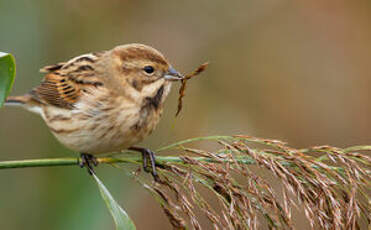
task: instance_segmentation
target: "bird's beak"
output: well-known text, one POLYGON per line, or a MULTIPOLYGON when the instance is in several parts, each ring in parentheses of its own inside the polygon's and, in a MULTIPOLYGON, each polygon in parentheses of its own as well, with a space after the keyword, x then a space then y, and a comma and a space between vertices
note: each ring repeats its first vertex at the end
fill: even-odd
POLYGON ((172 67, 170 67, 164 77, 167 81, 168 80, 174 81, 181 80, 185 77, 178 72, 172 67))

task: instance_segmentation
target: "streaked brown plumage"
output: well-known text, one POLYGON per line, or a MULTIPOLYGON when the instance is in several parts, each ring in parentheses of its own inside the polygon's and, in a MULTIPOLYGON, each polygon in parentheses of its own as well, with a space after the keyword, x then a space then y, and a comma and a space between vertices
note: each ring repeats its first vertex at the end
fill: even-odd
MULTIPOLYGON (((153 48, 140 44, 130 44, 113 48, 112 50, 82 55, 64 63, 43 67, 40 71, 45 74, 43 81, 28 94, 22 96, 8 97, 6 105, 19 105, 42 116, 51 131, 62 144, 71 149, 80 153, 94 155, 103 153, 118 152, 133 146, 151 133, 158 123, 162 113, 164 101, 170 91, 172 80, 179 80, 183 78, 176 72, 162 54, 153 48)), ((146 158, 145 151, 140 150, 146 158)))

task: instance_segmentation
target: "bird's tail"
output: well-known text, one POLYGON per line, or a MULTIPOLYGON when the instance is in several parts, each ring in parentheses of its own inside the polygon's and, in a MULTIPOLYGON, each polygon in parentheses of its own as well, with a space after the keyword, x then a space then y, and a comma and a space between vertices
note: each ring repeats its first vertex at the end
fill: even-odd
POLYGON ((29 95, 26 95, 22 96, 11 96, 7 97, 7 98, 4 105, 9 106, 24 106, 30 101, 30 97, 29 95))
POLYGON ((4 104, 6 106, 17 106, 22 107, 32 112, 39 113, 40 115, 41 111, 40 103, 33 98, 32 95, 28 94, 21 96, 8 96, 4 104))

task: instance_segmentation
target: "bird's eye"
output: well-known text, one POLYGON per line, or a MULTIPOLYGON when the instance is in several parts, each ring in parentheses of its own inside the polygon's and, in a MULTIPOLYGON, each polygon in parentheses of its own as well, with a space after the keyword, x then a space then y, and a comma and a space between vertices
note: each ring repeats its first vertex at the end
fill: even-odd
POLYGON ((148 74, 152 74, 154 72, 154 68, 151 66, 146 66, 142 69, 148 74))

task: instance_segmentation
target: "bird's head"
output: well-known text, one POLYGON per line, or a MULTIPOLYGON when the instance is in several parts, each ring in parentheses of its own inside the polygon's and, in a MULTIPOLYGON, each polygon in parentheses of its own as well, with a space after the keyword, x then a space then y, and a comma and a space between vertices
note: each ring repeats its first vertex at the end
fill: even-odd
POLYGON ((183 79, 183 76, 175 70, 161 53, 155 49, 149 46, 141 44, 129 44, 116 47, 111 51, 111 58, 113 59, 112 63, 115 74, 125 85, 128 84, 137 91, 144 91, 145 94, 151 94, 162 86, 162 85, 167 86, 173 81, 177 81, 183 79))

